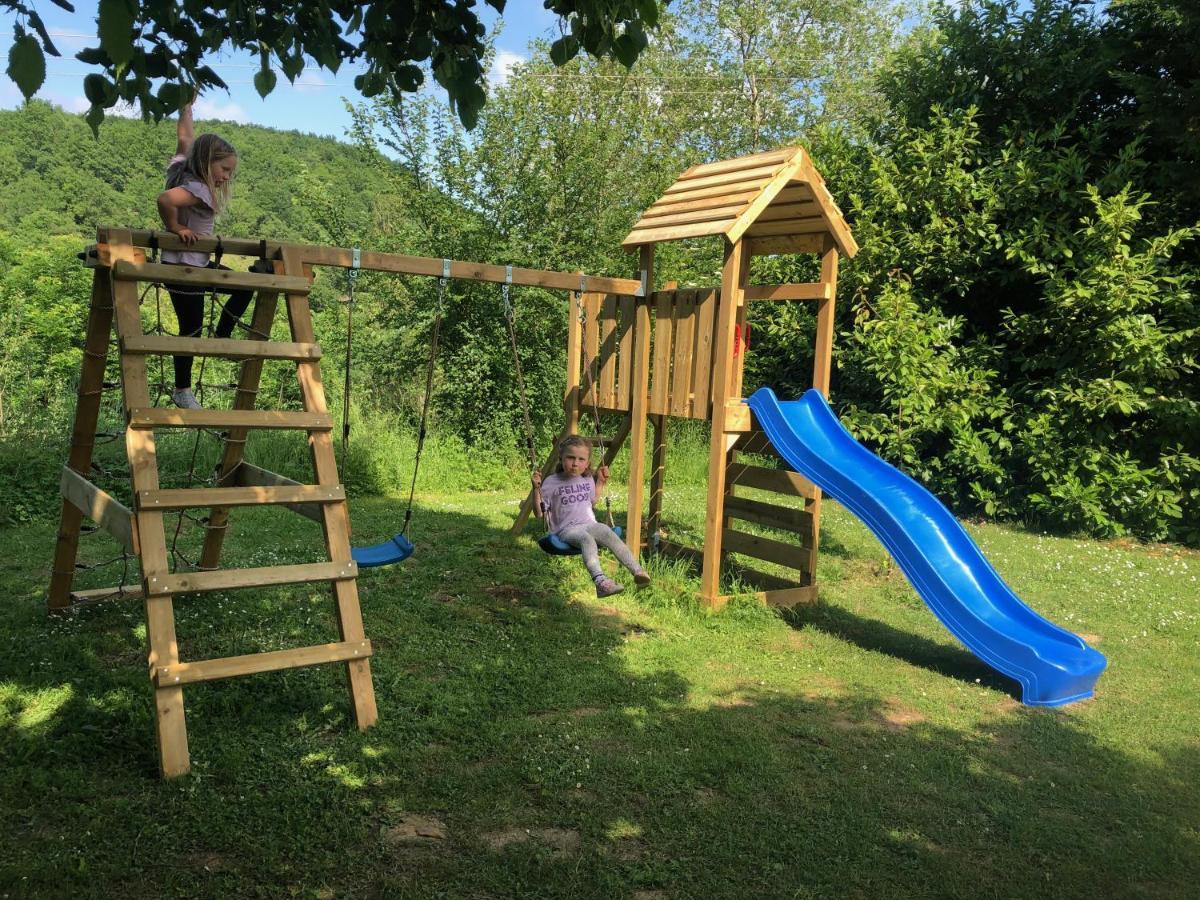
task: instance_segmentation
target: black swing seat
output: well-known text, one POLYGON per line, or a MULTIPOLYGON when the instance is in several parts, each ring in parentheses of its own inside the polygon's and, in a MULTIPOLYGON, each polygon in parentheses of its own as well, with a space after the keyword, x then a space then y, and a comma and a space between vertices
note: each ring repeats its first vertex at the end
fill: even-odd
POLYGON ((351 553, 352 557, 359 567, 378 567, 394 564, 404 560, 411 556, 415 549, 414 545, 402 534, 397 534, 389 540, 376 545, 364 547, 351 547, 351 553))
MULTIPOLYGON (((542 550, 549 554, 564 556, 579 555, 581 551, 577 548, 567 543, 553 533, 547 533, 538 539, 537 543, 542 550)), ((623 528, 619 526, 613 526, 613 530, 619 537, 623 538, 623 528)))

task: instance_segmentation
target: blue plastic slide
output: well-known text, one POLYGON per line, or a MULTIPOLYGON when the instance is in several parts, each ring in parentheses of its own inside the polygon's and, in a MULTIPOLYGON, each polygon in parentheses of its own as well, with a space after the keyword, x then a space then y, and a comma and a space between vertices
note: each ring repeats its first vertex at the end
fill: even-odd
POLYGON ((953 515, 924 487, 859 444, 838 420, 819 391, 810 389, 797 401, 781 402, 770 388, 760 388, 747 401, 775 449, 789 465, 858 516, 884 544, 916 590, 938 619, 981 660, 1021 684, 1025 704, 1055 706, 1091 697, 1095 683, 1106 665, 1106 658, 1075 635, 1051 623, 1026 606, 1003 581, 953 515))

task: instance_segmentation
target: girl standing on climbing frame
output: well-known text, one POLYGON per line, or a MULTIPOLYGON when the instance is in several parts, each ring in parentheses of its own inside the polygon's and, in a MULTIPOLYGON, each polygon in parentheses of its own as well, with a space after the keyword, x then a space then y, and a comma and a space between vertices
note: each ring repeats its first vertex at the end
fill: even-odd
POLYGON ((604 574, 599 561, 598 546, 604 546, 611 550, 623 566, 631 572, 638 586, 649 585, 650 578, 617 534, 609 526, 597 521, 593 509, 609 477, 608 467, 600 466, 594 474, 590 467, 591 444, 579 435, 570 435, 559 446, 559 460, 556 472, 543 480, 536 469, 531 475, 534 491, 534 508, 546 515, 550 529, 566 543, 580 550, 586 567, 593 579, 598 597, 610 596, 623 590, 622 586, 604 574))
MULTIPOLYGON (((238 156, 232 145, 214 133, 194 135, 192 104, 190 100, 180 111, 177 127, 177 146, 166 171, 166 189, 158 196, 157 205, 164 226, 188 246, 213 233, 215 219, 228 205, 231 193, 231 182, 238 164, 238 156)), ((167 284, 167 288, 178 320, 180 337, 198 337, 203 330, 205 292, 196 286, 167 284)), ((201 409, 192 390, 192 356, 178 355, 174 358, 174 388, 171 399, 178 408, 201 409)), ((215 332, 217 338, 228 338, 231 334, 235 323, 245 311, 252 297, 251 290, 232 291, 223 307, 215 332)), ((163 250, 162 263, 226 269, 218 260, 210 261, 208 252, 163 250)))

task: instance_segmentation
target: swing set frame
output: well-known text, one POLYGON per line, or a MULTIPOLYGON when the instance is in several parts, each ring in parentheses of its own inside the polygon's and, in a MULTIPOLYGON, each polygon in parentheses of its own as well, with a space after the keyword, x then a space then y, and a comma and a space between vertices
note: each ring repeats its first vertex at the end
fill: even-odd
MULTIPOLYGON (((814 386, 828 393, 838 257, 858 249, 806 151, 796 147, 691 168, 645 213, 623 244, 639 252, 639 278, 627 279, 254 239, 202 238, 187 248, 272 261, 274 273, 166 266, 147 261, 146 249, 183 250, 175 234, 104 227, 83 256, 94 277, 72 438, 61 484, 63 502, 48 599, 50 613, 63 613, 82 603, 137 597, 143 599, 161 774, 170 778, 190 769, 183 688, 199 682, 323 663, 345 664, 352 714, 362 730, 377 720, 367 639, 358 602, 357 567, 351 557, 349 513, 335 454, 308 297, 316 265, 578 292, 587 316, 569 315, 563 437, 578 432, 586 407, 623 417, 613 437, 594 436, 607 466, 629 440, 630 468, 626 541, 635 554, 650 550, 695 560, 702 566, 700 595, 711 606, 721 606, 721 568, 730 552, 769 561, 798 572, 794 580, 744 570, 742 578, 756 577, 764 603, 786 606, 813 600, 821 492, 792 471, 739 462, 738 452, 771 452, 741 396, 748 302, 812 300, 818 304, 814 386), (296 583, 330 584, 340 633, 339 642, 210 660, 183 661, 176 636, 173 600, 179 595, 296 583), (144 333, 137 286, 159 282, 184 283, 208 290, 248 289, 255 292, 249 340, 166 336, 144 333), (322 524, 327 561, 249 569, 220 569, 221 552, 232 507, 268 504, 283 507, 322 524), (668 418, 705 419, 711 430, 707 511, 703 548, 691 548, 662 536, 668 418), (146 357, 181 353, 244 360, 231 410, 158 408, 149 391, 146 357), (116 386, 104 380, 111 345, 116 345, 133 501, 130 509, 90 481, 103 393, 116 386), (220 429, 224 447, 210 487, 161 490, 154 431, 165 428, 220 429), (711 235, 724 238, 725 259, 720 289, 652 289, 655 243, 711 235), (113 537, 140 569, 140 587, 72 591, 85 515, 113 537), (246 463, 243 453, 250 430, 283 428, 307 432, 316 483, 305 485, 246 463), (818 253, 821 260, 821 280, 805 284, 749 286, 750 259, 757 254, 818 253), (173 570, 164 532, 164 513, 207 507, 203 548, 193 571, 173 570), (304 408, 302 412, 255 409, 262 366, 267 359, 295 364, 304 408), (797 538, 789 543, 734 529, 734 518, 781 529, 797 538), (802 510, 739 495, 741 487, 804 498, 802 510), (269 340, 280 296, 287 310, 290 341, 269 340), (642 519, 649 473, 649 517, 642 519), (654 429, 653 448, 647 448, 647 424, 654 429)), ((531 490, 511 530, 521 532, 532 509, 531 490)), ((541 470, 548 474, 556 458, 557 441, 541 470)))

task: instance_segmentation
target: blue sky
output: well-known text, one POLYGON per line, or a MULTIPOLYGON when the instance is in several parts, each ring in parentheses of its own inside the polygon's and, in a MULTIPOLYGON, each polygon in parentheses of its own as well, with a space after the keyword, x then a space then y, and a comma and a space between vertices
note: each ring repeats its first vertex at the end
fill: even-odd
MULTIPOLYGON (((258 67, 256 54, 227 54, 208 62, 229 85, 229 93, 218 91, 201 97, 196 106, 197 119, 218 118, 344 138, 349 121, 342 98, 361 100, 353 86, 358 67, 343 66, 336 75, 310 64, 292 86, 281 73, 276 88, 264 101, 253 88, 252 79, 258 67)), ((96 0, 75 0, 76 13, 68 13, 47 1, 36 6, 62 57, 47 57, 47 79, 36 96, 72 112, 83 112, 88 106, 82 91, 82 78, 90 69, 72 57, 83 47, 95 44, 96 0)), ((475 3, 490 33, 498 23, 502 29, 497 44, 496 64, 490 76, 493 80, 502 80, 508 66, 527 57, 529 41, 556 32, 557 18, 543 8, 541 0, 510 0, 502 21, 482 2, 475 3)), ((14 17, 6 10, 0 13, 0 108, 16 108, 22 101, 21 94, 5 73, 14 17)), ((444 92, 433 84, 434 95, 444 99, 444 92)), ((125 113, 137 116, 136 109, 125 113)))

